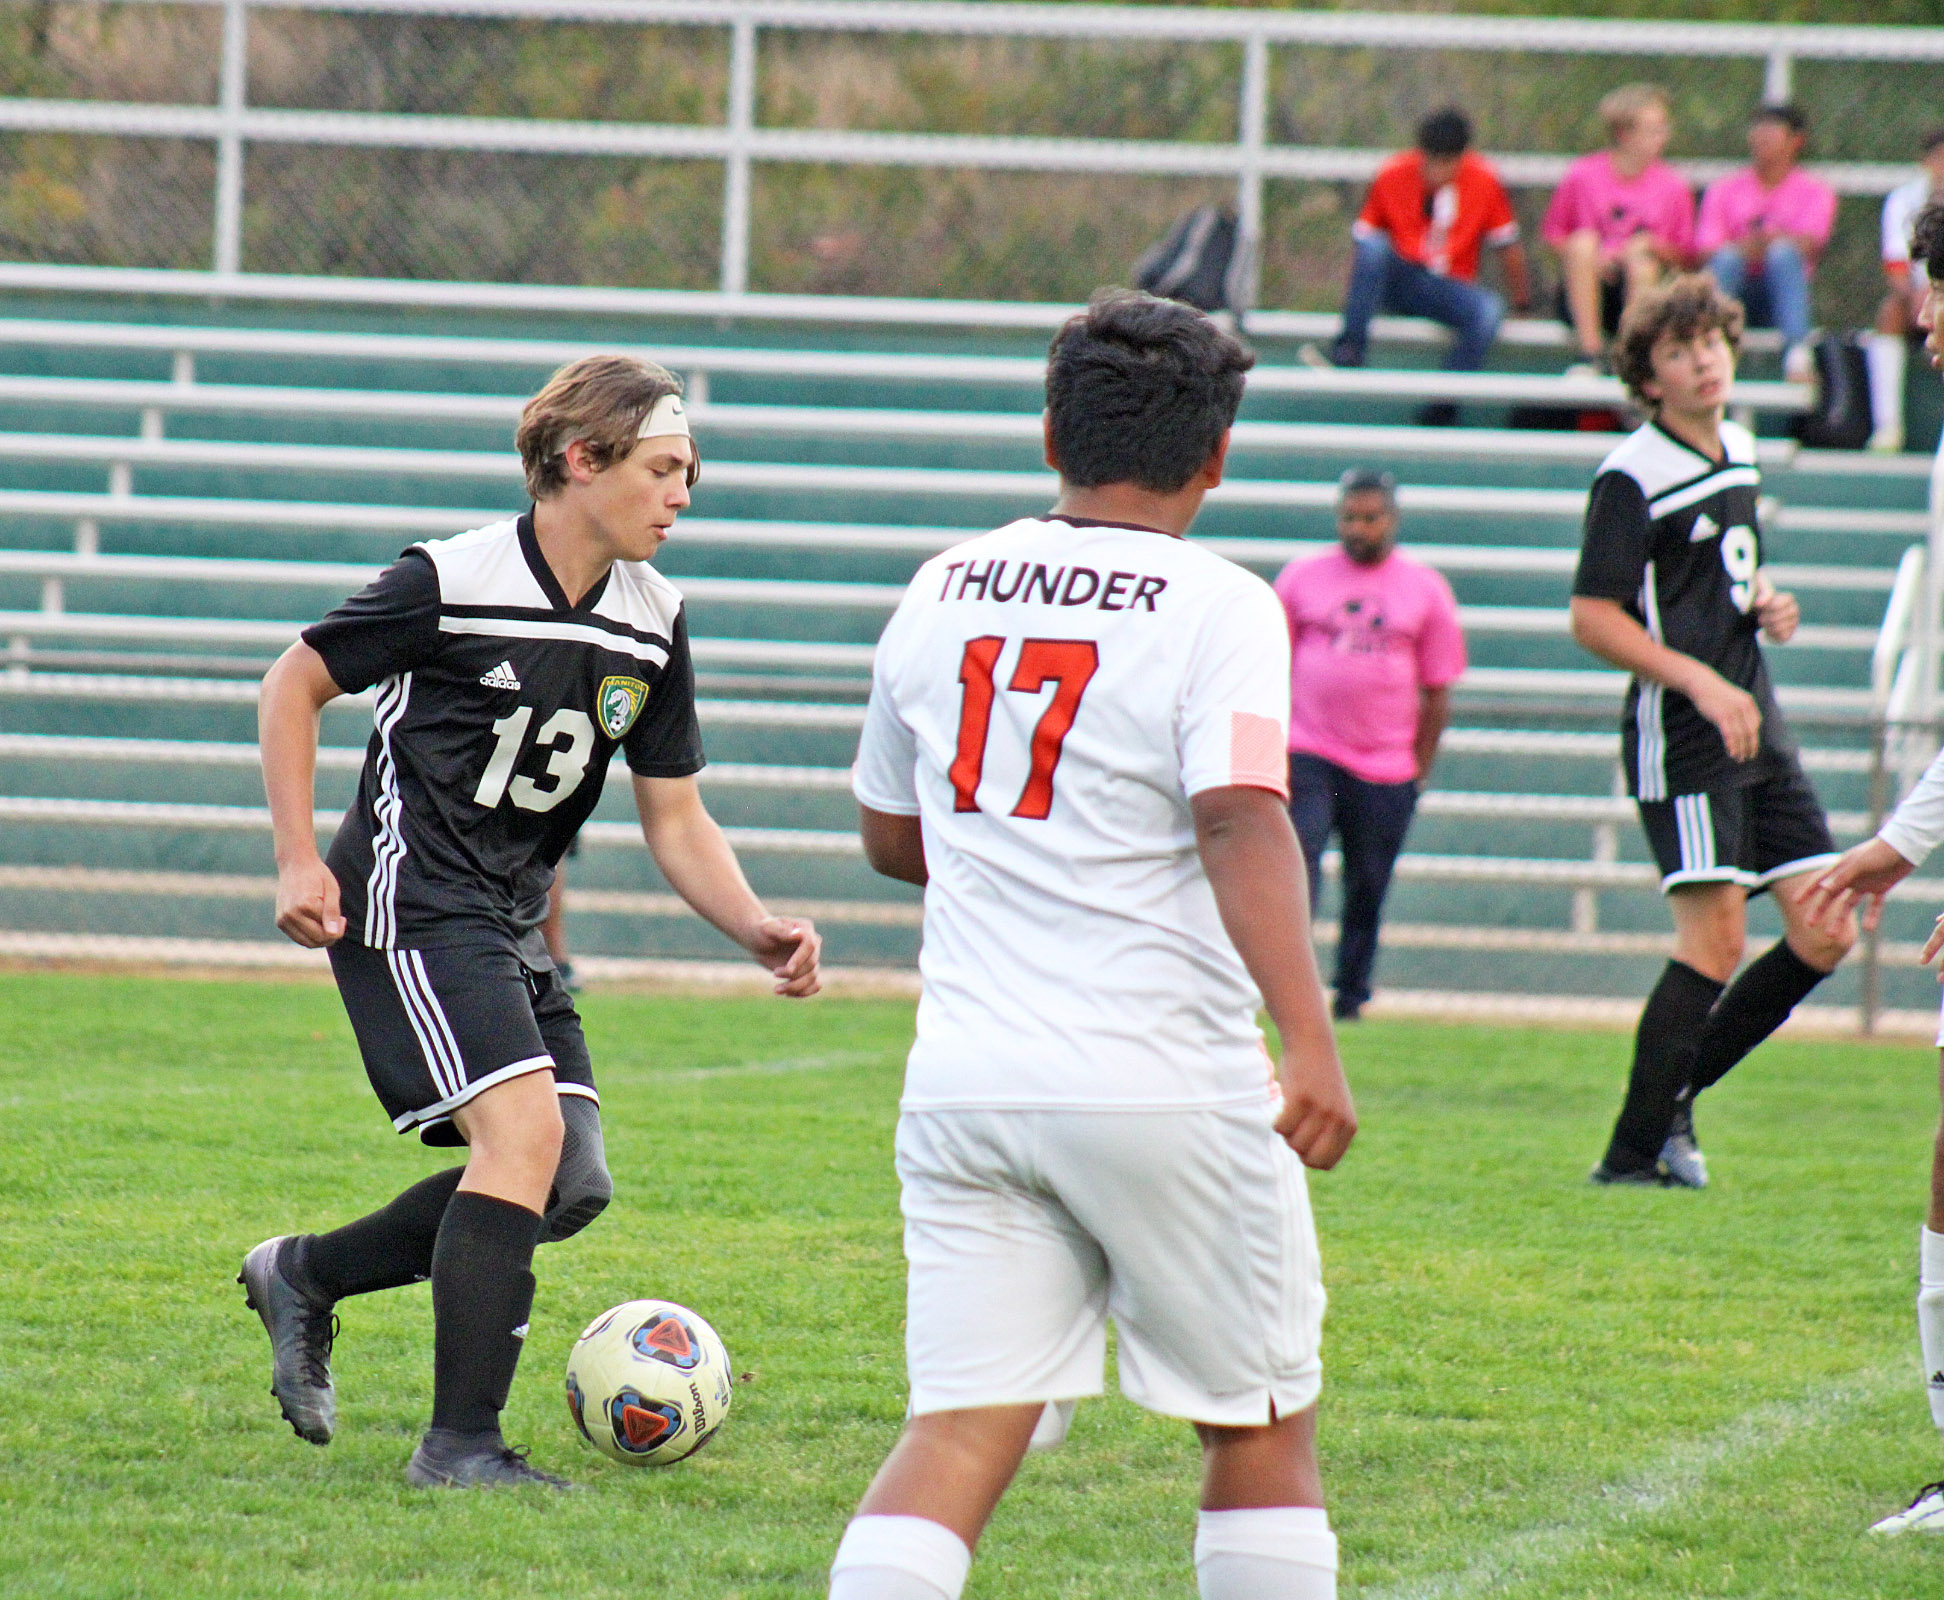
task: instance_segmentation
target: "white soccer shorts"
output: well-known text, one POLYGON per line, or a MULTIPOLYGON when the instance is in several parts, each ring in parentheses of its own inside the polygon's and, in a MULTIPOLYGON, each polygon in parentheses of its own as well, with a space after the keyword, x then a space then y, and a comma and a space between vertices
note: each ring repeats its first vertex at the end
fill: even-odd
POLYGON ((908 1266, 907 1351, 912 1413, 1072 1399, 1102 1393, 1107 1319, 1115 1321, 1121 1389, 1135 1403, 1159 1413, 1222 1426, 1263 1425, 1311 1406, 1321 1387, 1320 1335, 1326 1299, 1302 1163, 1273 1130, 1269 1106, 1189 1110, 948 1110, 904 1112, 896 1137, 908 1266))

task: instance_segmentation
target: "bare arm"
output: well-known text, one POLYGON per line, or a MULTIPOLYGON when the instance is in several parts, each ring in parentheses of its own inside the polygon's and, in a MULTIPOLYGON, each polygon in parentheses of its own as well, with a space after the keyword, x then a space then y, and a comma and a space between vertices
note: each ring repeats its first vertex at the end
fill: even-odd
POLYGON ((1281 1037, 1282 1057, 1277 1070, 1284 1102, 1275 1127, 1309 1167, 1327 1169, 1339 1161, 1357 1131, 1355 1108, 1340 1065, 1311 939, 1305 863, 1281 798, 1267 790, 1236 786, 1203 791, 1191 800, 1199 853, 1228 935, 1259 990, 1281 1037))
POLYGON ((1532 304, 1527 256, 1522 242, 1515 240, 1501 247, 1501 265, 1509 301, 1513 310, 1523 313, 1530 310, 1532 304))
POLYGON ((259 695, 259 742, 265 789, 271 815, 278 880, 275 925, 302 947, 317 948, 333 944, 346 932, 335 879, 318 854, 315 829, 315 770, 321 708, 343 692, 331 678, 321 655, 301 640, 291 645, 264 676, 259 695))
POLYGON ((1729 682, 1699 660, 1657 642, 1616 600, 1574 595, 1569 603, 1573 638, 1590 653, 1637 676, 1683 693, 1721 734, 1731 759, 1740 762, 1750 760, 1759 750, 1761 709, 1752 696, 1729 682))
POLYGON ((1441 737, 1448 724, 1450 714, 1451 690, 1449 685, 1420 688, 1418 723, 1414 740, 1414 757, 1417 781, 1421 784, 1427 780, 1435 761, 1441 737))
POLYGON ((859 828, 865 854, 871 867, 879 874, 923 887, 928 883, 928 870, 924 853, 922 825, 919 817, 880 812, 859 804, 859 828))
POLYGON ((820 937, 807 919, 772 916, 749 885, 726 838, 704 805, 695 778, 662 779, 634 776, 633 785, 644 836, 658 868, 678 894, 695 911, 772 971, 779 995, 806 997, 819 991, 820 937))

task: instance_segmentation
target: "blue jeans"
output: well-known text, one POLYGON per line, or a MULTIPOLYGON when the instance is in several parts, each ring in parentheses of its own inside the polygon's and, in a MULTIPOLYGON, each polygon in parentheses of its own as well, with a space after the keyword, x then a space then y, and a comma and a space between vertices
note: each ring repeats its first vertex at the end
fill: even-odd
POLYGON ((1433 272, 1396 254, 1386 237, 1377 235, 1357 240, 1341 330, 1331 354, 1338 365, 1360 366, 1365 359, 1370 321, 1380 312, 1427 318, 1453 329, 1456 336, 1444 364, 1448 370, 1480 370, 1505 314, 1504 300, 1493 292, 1433 272))
POLYGON ((1321 857, 1332 831, 1340 838, 1342 905, 1334 987, 1338 1008, 1361 1006, 1368 999, 1377 950, 1381 911, 1397 856, 1401 852, 1414 812, 1417 790, 1415 783, 1371 783, 1320 757, 1303 753, 1289 755, 1290 811, 1307 866, 1312 908, 1318 903, 1322 888, 1321 857))
POLYGON ((1726 245, 1709 260, 1709 268, 1723 291, 1742 301, 1750 326, 1769 326, 1780 330, 1791 345, 1807 338, 1812 322, 1809 268, 1800 250, 1786 239, 1770 243, 1760 272, 1751 274, 1738 246, 1726 245))

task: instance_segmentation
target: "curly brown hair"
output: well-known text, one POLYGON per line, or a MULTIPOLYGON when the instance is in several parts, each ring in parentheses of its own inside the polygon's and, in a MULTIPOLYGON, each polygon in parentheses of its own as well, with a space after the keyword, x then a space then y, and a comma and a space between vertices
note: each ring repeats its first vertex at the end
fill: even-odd
MULTIPOLYGON (((619 355, 597 355, 582 358, 560 368, 525 406, 516 433, 516 445, 522 459, 528 491, 536 501, 558 492, 568 481, 564 450, 575 440, 586 442, 596 470, 605 470, 634 451, 639 426, 661 399, 682 394, 681 380, 655 363, 619 355)), ((692 487, 699 473, 699 456, 691 461, 687 479, 692 487)))
POLYGON ((1739 301, 1723 292, 1710 274, 1695 273, 1678 276, 1635 297, 1625 308, 1613 349, 1613 369, 1636 401, 1651 410, 1655 403, 1643 390, 1653 380, 1652 349, 1664 335, 1685 340, 1718 328, 1738 357, 1745 324, 1745 310, 1739 301))

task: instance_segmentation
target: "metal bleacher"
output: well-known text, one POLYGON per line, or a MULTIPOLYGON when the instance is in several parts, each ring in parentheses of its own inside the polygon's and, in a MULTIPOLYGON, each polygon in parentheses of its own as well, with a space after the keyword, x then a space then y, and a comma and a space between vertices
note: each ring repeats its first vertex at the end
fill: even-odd
MULTIPOLYGON (((510 433, 523 399, 555 364, 592 348, 638 348, 686 375, 705 469, 695 502, 660 561, 689 597, 709 754, 706 792, 766 896, 822 919, 838 964, 908 968, 917 948, 916 896, 869 873, 857 851, 847 781, 876 633, 917 562, 961 537, 1047 504, 1052 484, 1038 453, 1043 327, 936 329, 909 320, 529 315, 517 323, 447 308, 388 310, 20 295, 0 315, 0 882, 0 951, 270 960, 270 853, 253 745, 255 678, 298 629, 414 539, 460 531, 522 504, 510 433)), ((1630 806, 1617 796, 1613 723, 1622 682, 1571 644, 1563 609, 1587 478, 1613 435, 1506 427, 1511 406, 1617 407, 1612 380, 1560 378, 1548 339, 1511 330, 1499 370, 1457 378, 1433 372, 1421 328, 1391 325, 1380 368, 1317 372, 1294 358, 1300 319, 1260 317, 1250 330, 1263 353, 1236 433, 1231 480, 1211 498, 1196 537, 1264 575, 1329 537, 1334 478, 1348 464, 1380 459, 1400 475, 1409 547, 1452 577, 1475 662, 1393 895, 1382 983, 1400 990, 1595 996, 1637 993, 1665 945, 1665 920, 1630 806), (1468 427, 1426 430, 1409 419, 1425 398, 1460 400, 1468 427)), ((1906 550, 1926 539, 1927 459, 1799 452, 1778 430, 1804 394, 1756 371, 1735 399, 1763 430, 1772 572, 1801 596, 1806 625, 1774 666, 1843 839, 1869 826, 1872 746, 1898 643, 1882 635, 1906 550)), ((572 937, 595 973, 734 953, 682 909, 652 869, 618 783, 611 786, 571 873, 572 937)), ((343 701, 325 713, 318 825, 327 832, 351 792, 369 725, 368 702, 343 701)), ((1881 955, 1886 1003, 1921 1004, 1914 943, 1938 890, 1920 882, 1895 904, 1881 955)), ((1841 977, 1830 1000, 1854 1005, 1859 979, 1841 977)))

